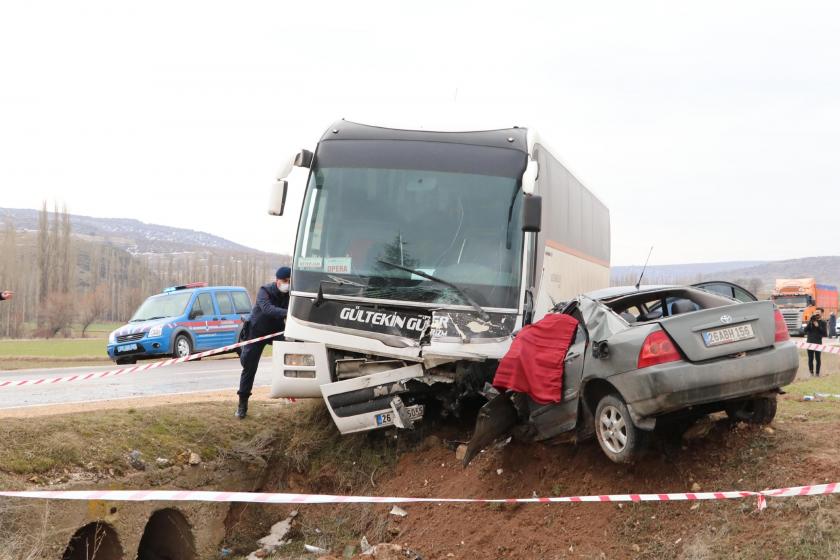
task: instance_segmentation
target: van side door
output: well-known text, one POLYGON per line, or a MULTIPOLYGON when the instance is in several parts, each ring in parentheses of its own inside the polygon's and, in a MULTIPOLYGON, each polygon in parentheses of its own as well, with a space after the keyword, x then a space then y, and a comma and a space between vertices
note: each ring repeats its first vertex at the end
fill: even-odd
POLYGON ((235 312, 235 308, 229 291, 215 291, 214 295, 219 313, 218 321, 214 323, 216 336, 214 343, 217 347, 224 346, 235 343, 241 321, 239 317, 235 312))
POLYGON ((212 296, 208 291, 197 294, 190 312, 188 326, 195 342, 195 349, 204 350, 212 347, 214 334, 210 332, 209 324, 213 319, 216 313, 212 296))

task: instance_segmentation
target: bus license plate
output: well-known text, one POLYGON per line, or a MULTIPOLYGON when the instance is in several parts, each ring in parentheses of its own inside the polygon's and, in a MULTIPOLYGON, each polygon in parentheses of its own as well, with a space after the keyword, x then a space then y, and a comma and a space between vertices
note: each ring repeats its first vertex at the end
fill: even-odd
POLYGON ((124 344, 126 345, 121 345, 116 348, 116 352, 118 353, 122 353, 127 352, 136 351, 138 348, 137 344, 124 344))
MULTIPOLYGON (((424 412, 424 405, 413 405, 407 407, 405 409, 410 419, 415 421, 422 419, 424 412)), ((376 425, 379 427, 393 425, 394 421, 393 422, 394 412, 387 412, 376 415, 376 425)))
POLYGON ((755 336, 752 325, 748 323, 703 332, 702 335, 705 345, 708 347, 731 343, 754 338, 755 336))

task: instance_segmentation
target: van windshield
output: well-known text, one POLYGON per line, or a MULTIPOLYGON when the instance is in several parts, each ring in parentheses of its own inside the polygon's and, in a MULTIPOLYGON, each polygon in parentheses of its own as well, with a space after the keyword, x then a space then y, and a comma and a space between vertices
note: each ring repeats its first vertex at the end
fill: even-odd
POLYGON ((129 322, 139 322, 149 320, 180 316, 184 313, 192 295, 192 292, 182 293, 167 294, 152 296, 145 300, 132 317, 129 322))
POLYGON ((442 304, 464 305, 463 297, 450 287, 385 263, 420 271, 459 286, 483 307, 516 308, 519 292, 523 242, 521 227, 522 194, 518 184, 527 159, 523 152, 499 148, 417 141, 396 142, 348 140, 321 143, 308 186, 297 241, 293 285, 297 291, 316 293, 320 287, 327 294, 442 304))

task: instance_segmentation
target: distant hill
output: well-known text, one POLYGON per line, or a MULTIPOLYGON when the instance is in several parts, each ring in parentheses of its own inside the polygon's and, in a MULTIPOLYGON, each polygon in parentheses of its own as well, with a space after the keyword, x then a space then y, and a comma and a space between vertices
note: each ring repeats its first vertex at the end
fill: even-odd
MULTIPOLYGON (((766 261, 730 261, 728 262, 702 263, 695 263, 664 265, 654 265, 648 266, 645 272, 644 283, 649 284, 687 282, 699 281, 706 276, 723 274, 731 271, 745 269, 766 264, 766 261)), ((631 284, 635 284, 643 268, 641 264, 637 266, 615 266, 611 268, 612 284, 626 284, 632 278, 631 284)))
MULTIPOLYGON (((777 278, 790 278, 813 277, 822 283, 840 285, 840 256, 822 256, 778 261, 743 261, 649 266, 645 274, 644 284, 683 284, 709 280, 727 280, 741 284, 758 294, 767 297, 772 290, 777 278)), ((612 285, 632 284, 636 282, 641 271, 642 266, 620 266, 611 268, 612 285)))
MULTIPOLYGON (((261 253, 256 250, 208 233, 186 229, 146 223, 134 219, 116 218, 99 218, 70 214, 73 235, 104 240, 132 254, 161 254, 202 251, 228 251, 240 253, 261 253)), ((39 210, 0 208, 0 225, 11 219, 17 230, 38 231, 39 210)))

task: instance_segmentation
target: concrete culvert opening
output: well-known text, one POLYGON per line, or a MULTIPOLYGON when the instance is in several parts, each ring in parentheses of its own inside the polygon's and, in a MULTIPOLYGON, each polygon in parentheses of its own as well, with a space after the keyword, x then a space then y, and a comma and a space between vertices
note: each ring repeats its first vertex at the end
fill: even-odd
POLYGON ((138 550, 137 560, 197 560, 194 537, 190 526, 183 514, 176 509, 162 509, 153 513, 147 523, 140 542, 138 550))
POLYGON ((71 539, 63 555, 61 560, 123 560, 123 551, 116 531, 108 523, 94 522, 86 525, 78 530, 71 539))

